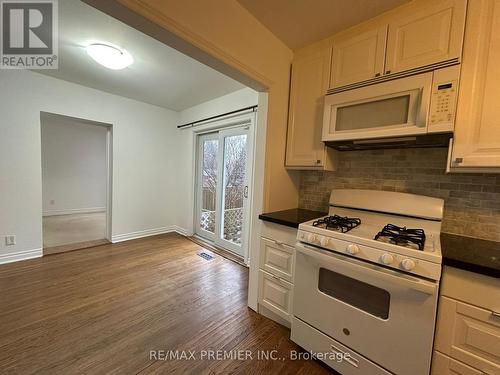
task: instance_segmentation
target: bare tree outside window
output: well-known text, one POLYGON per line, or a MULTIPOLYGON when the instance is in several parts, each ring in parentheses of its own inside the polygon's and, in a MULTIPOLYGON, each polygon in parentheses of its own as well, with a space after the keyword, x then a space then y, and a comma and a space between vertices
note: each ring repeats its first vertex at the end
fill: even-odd
POLYGON ((237 135, 239 136, 227 137, 225 144, 225 151, 224 155, 225 161, 225 209, 234 208, 239 208, 243 207, 243 192, 245 180, 246 162, 246 135, 237 135))
POLYGON ((203 147, 202 183, 202 204, 201 227, 205 230, 214 233, 215 231, 215 219, 216 199, 217 177, 217 164, 218 144, 218 140, 209 140, 204 142, 203 147))
POLYGON ((223 235, 226 240, 239 244, 241 243, 241 236, 243 220, 243 199, 247 158, 246 144, 247 140, 247 135, 238 135, 225 138, 224 150, 224 206, 223 235))

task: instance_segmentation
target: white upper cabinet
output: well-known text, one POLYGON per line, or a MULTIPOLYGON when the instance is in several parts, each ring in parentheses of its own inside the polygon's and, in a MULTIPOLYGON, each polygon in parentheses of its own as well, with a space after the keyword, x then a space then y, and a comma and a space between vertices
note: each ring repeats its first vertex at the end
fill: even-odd
POLYGON ((500 0, 474 0, 469 2, 460 87, 455 128, 454 143, 451 158, 451 168, 463 171, 485 168, 489 171, 496 172, 500 166, 500 0))
POLYGON ((442 62, 455 59, 459 60, 461 55, 466 11, 467 0, 441 0, 427 4, 418 10, 395 15, 389 23, 385 69, 385 74, 390 74, 415 69, 442 62))
POLYGON ((467 0, 437 0, 433 1, 421 0, 414 3, 368 24, 363 24, 333 38, 332 68, 329 89, 333 89, 372 80, 376 81, 389 79, 388 75, 404 72, 425 71, 437 67, 459 63, 461 59, 467 4, 467 0))
POLYGON ((362 32, 356 30, 339 38, 334 40, 333 45, 332 74, 331 73, 330 87, 334 88, 348 85, 354 83, 372 79, 383 75, 384 69, 385 52, 387 32, 387 25, 380 27, 378 26, 362 32))
POLYGON ((295 59, 292 64, 291 86, 286 155, 286 167, 298 169, 333 169, 330 154, 333 150, 327 150, 325 144, 321 141, 324 96, 328 87, 331 62, 331 48, 326 48, 316 53, 295 59))

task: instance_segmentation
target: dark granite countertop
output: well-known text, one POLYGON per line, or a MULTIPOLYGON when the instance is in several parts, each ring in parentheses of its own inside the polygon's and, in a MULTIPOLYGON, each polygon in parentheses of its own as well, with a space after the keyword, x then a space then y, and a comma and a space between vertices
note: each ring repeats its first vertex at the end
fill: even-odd
POLYGON ((260 214, 259 219, 266 221, 275 223, 294 228, 298 228, 299 224, 307 221, 327 215, 327 213, 297 208, 260 214))
POLYGON ((500 242, 491 241, 462 236, 445 233, 441 233, 441 244, 443 260, 443 265, 449 266, 481 274, 498 278, 500 277, 500 242))

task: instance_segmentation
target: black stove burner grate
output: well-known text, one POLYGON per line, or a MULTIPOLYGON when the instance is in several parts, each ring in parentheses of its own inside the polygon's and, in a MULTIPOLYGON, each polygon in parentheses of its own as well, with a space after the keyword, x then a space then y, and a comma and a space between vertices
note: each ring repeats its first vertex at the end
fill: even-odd
POLYGON ((376 240, 387 239, 391 243, 402 246, 411 247, 412 244, 417 246, 420 251, 424 249, 426 237, 423 229, 408 229, 405 227, 399 227, 393 224, 389 224, 384 227, 382 231, 377 234, 374 239, 376 240))
POLYGON ((315 227, 318 227, 326 229, 338 230, 343 233, 345 233, 358 226, 361 224, 361 219, 357 218, 342 217, 338 215, 334 215, 323 218, 314 221, 312 225, 315 227))

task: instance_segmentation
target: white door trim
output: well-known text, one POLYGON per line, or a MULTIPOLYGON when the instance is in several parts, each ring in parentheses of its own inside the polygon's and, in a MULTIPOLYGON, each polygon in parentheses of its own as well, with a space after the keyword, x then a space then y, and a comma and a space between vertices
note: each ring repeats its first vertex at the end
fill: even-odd
POLYGON ((253 135, 254 139, 253 146, 253 171, 251 179, 251 189, 252 193, 249 198, 250 202, 250 217, 249 228, 248 251, 248 258, 246 262, 249 266, 248 295, 248 306, 255 311, 258 311, 258 286, 260 255, 260 244, 262 228, 262 222, 258 217, 262 212, 264 205, 265 160, 266 150, 267 126, 268 100, 268 92, 260 92, 258 98, 258 106, 259 110, 254 119, 255 123, 253 135))
MULTIPOLYGON (((40 111, 40 130, 43 125, 42 122, 42 115, 45 114, 79 120, 81 122, 87 123, 92 125, 106 128, 106 161, 105 159, 106 167, 106 202, 105 206, 106 212, 106 221, 105 236, 108 241, 112 243, 112 207, 113 185, 113 124, 90 120, 84 118, 76 117, 50 112, 40 111)), ((43 232, 42 234, 42 249, 43 247, 43 232)), ((42 152, 41 147, 39 152, 42 152)), ((44 216, 42 211, 42 217, 44 216)))
POLYGON ((106 162, 107 166, 106 175, 106 239, 110 242, 112 242, 112 203, 113 181, 113 129, 112 125, 108 125, 110 126, 106 126, 107 130, 106 137, 106 162))

